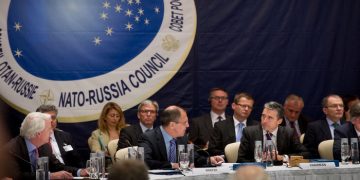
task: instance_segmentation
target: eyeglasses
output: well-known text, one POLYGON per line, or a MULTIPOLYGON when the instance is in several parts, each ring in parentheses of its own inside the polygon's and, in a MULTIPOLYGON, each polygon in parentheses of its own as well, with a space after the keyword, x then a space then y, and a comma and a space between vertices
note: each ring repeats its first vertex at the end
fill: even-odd
POLYGON ((326 106, 326 108, 331 108, 335 109, 336 108, 344 108, 344 105, 342 104, 334 104, 326 106))
POLYGON ((57 116, 55 115, 51 115, 51 119, 54 120, 56 120, 57 116))
POLYGON ((252 109, 253 107, 248 105, 240 104, 235 103, 235 104, 241 106, 239 107, 246 109, 244 108, 252 109))
POLYGON ((214 96, 209 98, 213 99, 217 101, 222 100, 222 101, 227 100, 228 100, 228 97, 226 96, 214 96))
POLYGON ((154 110, 140 110, 140 113, 146 114, 151 113, 149 114, 154 114, 157 112, 154 110))

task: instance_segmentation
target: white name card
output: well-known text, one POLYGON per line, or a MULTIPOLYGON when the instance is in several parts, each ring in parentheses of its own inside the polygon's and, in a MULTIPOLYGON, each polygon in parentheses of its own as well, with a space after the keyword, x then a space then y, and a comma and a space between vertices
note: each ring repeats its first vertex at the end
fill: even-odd
POLYGON ((333 162, 315 162, 317 163, 311 162, 313 163, 299 163, 299 167, 302 169, 328 169, 335 168, 335 163, 333 162))

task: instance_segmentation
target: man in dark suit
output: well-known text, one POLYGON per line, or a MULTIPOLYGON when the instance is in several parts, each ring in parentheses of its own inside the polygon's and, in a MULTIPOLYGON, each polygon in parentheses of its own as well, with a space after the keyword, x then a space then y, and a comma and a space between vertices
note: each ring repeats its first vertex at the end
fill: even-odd
MULTIPOLYGON (((182 144, 186 145, 188 140, 185 135, 186 129, 189 125, 187 115, 185 110, 179 107, 175 106, 170 106, 165 109, 160 118, 161 126, 154 129, 141 135, 139 142, 139 146, 144 148, 144 158, 146 163, 150 169, 172 168, 176 169, 179 168, 179 164, 177 162, 177 145, 182 144)), ((203 165, 207 163, 207 157, 199 157, 195 151, 195 166, 203 165)), ((224 161, 219 155, 214 157, 210 157, 210 162, 213 164, 220 164, 224 161)))
POLYGON ((137 116, 140 122, 137 124, 132 125, 121 129, 118 144, 117 150, 131 146, 138 146, 138 141, 140 137, 143 133, 153 129, 153 126, 157 116, 159 107, 157 102, 155 101, 149 100, 145 100, 138 105, 138 109, 137 116))
POLYGON ((35 179, 36 161, 38 157, 46 156, 50 157, 49 158, 50 179, 72 179, 72 174, 76 175, 78 169, 65 166, 61 163, 52 155, 50 150, 47 148, 38 151, 39 147, 47 143, 48 143, 50 134, 52 132, 51 123, 51 117, 50 115, 38 112, 32 112, 27 115, 23 121, 20 128, 20 135, 14 138, 7 143, 4 150, 8 155, 6 170, 7 175, 5 176, 15 179, 35 179))
POLYGON ((360 136, 360 102, 357 102, 357 103, 351 106, 349 114, 350 114, 350 122, 342 125, 335 129, 334 134, 334 142, 333 151, 334 159, 341 161, 341 138, 347 138, 348 140, 349 146, 350 144, 350 139, 353 138, 359 138, 360 136))
POLYGON ((228 104, 228 94, 226 90, 221 88, 212 88, 210 91, 208 100, 210 104, 211 108, 211 109, 210 113, 207 113, 199 117, 193 119, 190 127, 189 136, 189 141, 202 148, 207 148, 209 142, 210 136, 213 130, 214 125, 216 122, 224 120, 230 118, 230 116, 226 116, 225 113, 226 108, 228 104))
POLYGON ((215 155, 224 155, 224 149, 226 145, 235 142, 240 142, 240 140, 242 135, 242 131, 246 126, 250 126, 258 124, 258 122, 250 120, 248 118, 252 111, 254 103, 254 99, 249 93, 240 92, 235 95, 234 100, 232 104, 232 109, 234 110, 234 114, 232 118, 229 118, 224 121, 219 122, 215 123, 215 126, 210 139, 209 146, 208 150, 210 154, 215 155))
POLYGON ((70 134, 57 128, 57 121, 58 109, 53 105, 40 105, 36 110, 36 111, 48 114, 52 117, 51 126, 53 131, 54 132, 50 134, 50 139, 48 144, 50 147, 50 149, 54 155, 59 161, 67 166, 71 166, 79 168, 81 168, 85 167, 84 163, 80 155, 77 151, 73 142, 70 134))
POLYGON ((276 102, 269 102, 264 105, 261 117, 261 125, 256 126, 246 127, 243 132, 243 136, 241 140, 241 144, 239 148, 237 162, 255 162, 254 157, 255 141, 259 141, 270 140, 274 143, 277 149, 276 157, 276 161, 284 162, 288 161, 288 155, 296 154, 304 156, 306 158, 309 154, 304 146, 300 143, 298 138, 294 137, 294 130, 288 127, 278 126, 282 123, 284 111, 282 105, 276 102))
POLYGON ((294 94, 291 94, 286 97, 284 104, 284 119, 281 125, 282 126, 284 126, 292 128, 295 130, 295 136, 300 137, 301 134, 305 133, 307 128, 308 122, 310 122, 309 118, 308 118, 302 114, 302 110, 304 106, 304 102, 302 97, 299 96, 294 94))
POLYGON ((345 122, 339 120, 343 117, 344 109, 344 105, 342 100, 340 96, 333 94, 323 97, 322 104, 323 108, 322 109, 326 117, 326 119, 316 121, 308 124, 308 127, 304 139, 304 144, 311 154, 311 158, 320 158, 318 151, 318 146, 321 142, 325 140, 329 140, 334 138, 334 129, 345 122))

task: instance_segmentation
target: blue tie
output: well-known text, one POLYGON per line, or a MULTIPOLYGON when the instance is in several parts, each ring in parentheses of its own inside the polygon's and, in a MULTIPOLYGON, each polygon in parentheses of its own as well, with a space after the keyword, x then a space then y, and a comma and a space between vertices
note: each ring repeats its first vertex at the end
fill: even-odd
POLYGON ((237 130, 236 142, 240 142, 242 135, 242 133, 244 125, 243 123, 240 123, 236 126, 238 127, 237 130))
POLYGON ((169 155, 169 162, 174 163, 176 163, 176 139, 172 139, 170 142, 169 155))
POLYGON ((36 148, 32 150, 30 154, 30 159, 32 166, 33 167, 31 167, 34 173, 36 170, 38 155, 37 149, 36 148))

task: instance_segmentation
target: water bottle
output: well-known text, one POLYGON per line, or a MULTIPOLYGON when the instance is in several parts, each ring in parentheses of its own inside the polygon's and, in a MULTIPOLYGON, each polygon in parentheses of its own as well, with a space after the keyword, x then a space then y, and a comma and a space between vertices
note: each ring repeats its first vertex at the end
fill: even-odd
POLYGON ((355 164, 359 164, 359 153, 358 142, 358 138, 351 138, 351 155, 352 163, 355 164))

